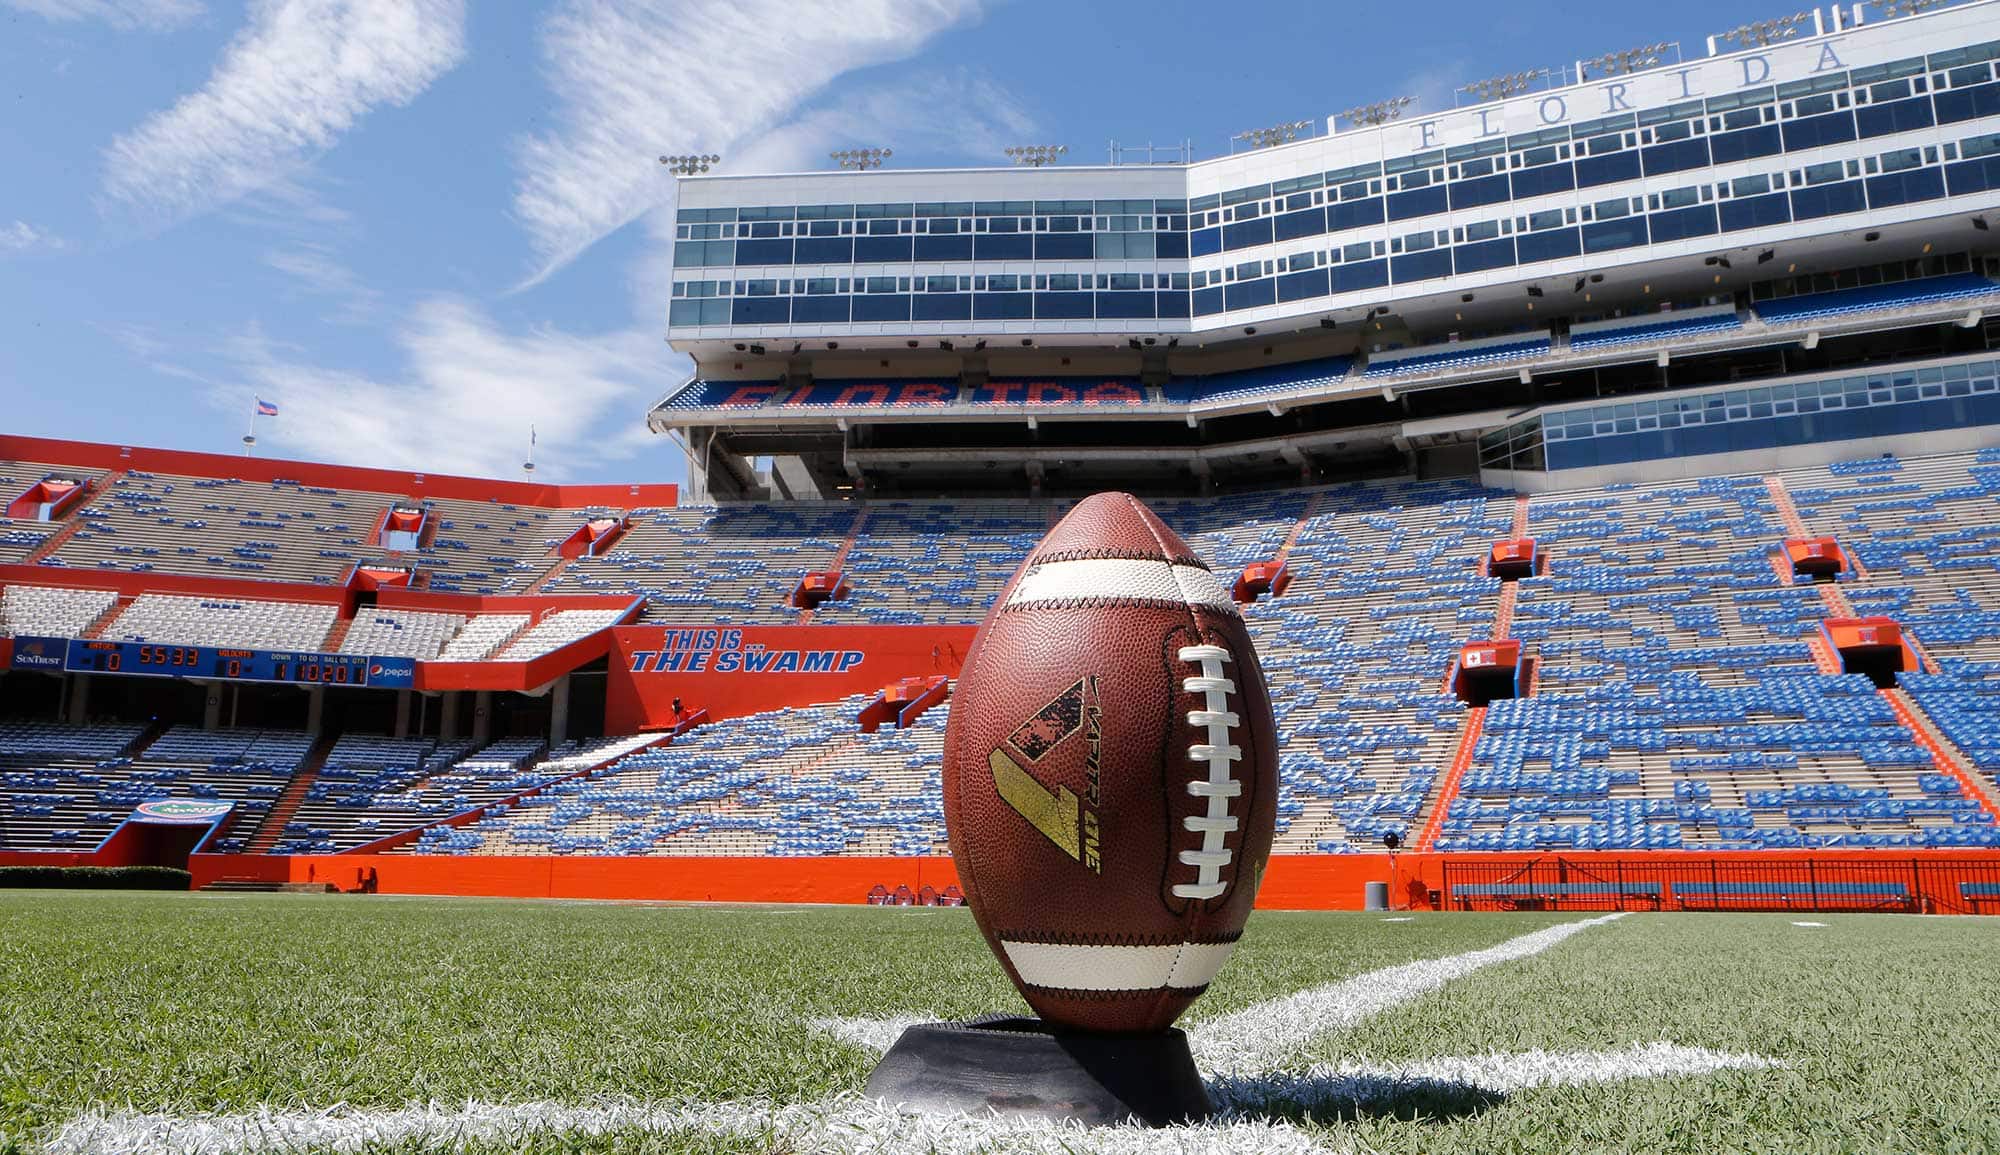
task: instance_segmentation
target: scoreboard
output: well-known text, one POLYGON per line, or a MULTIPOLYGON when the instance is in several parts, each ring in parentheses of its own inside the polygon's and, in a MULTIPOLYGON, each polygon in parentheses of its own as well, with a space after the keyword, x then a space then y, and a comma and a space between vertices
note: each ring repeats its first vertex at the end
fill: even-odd
POLYGON ((414 661, 407 658, 385 658, 356 655, 274 651, 100 640, 68 640, 63 665, 65 671, 186 678, 203 678, 316 685, 410 688, 414 683, 414 661))

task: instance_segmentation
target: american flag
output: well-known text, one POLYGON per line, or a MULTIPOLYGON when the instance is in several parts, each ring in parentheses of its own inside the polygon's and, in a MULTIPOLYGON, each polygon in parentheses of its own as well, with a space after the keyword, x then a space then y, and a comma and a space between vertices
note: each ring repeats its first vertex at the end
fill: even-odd
POLYGON ((273 417, 277 416, 279 411, 276 405, 257 398, 256 403, 256 415, 273 417))

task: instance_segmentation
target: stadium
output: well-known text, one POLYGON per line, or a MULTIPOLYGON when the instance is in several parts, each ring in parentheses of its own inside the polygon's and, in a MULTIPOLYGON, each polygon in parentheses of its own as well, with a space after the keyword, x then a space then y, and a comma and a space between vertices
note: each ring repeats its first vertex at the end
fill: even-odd
POLYGON ((56 905, 6 896, 5 970, 22 978, 0 1149, 1323 1150, 1975 1150, 1995 1147, 1991 924, 2000 907, 2000 0, 1816 9, 1669 54, 1621 55, 1468 89, 1451 111, 1367 105, 1210 160, 953 169, 738 175, 680 163, 667 340, 696 370, 637 419, 689 464, 686 484, 564 485, 0 434, 0 868, 181 869, 196 895, 87 894, 56 905), (1276 838, 1242 951, 1185 1023, 1219 1115, 1200 1127, 1102 1135, 906 1115, 855 1094, 874 1060, 909 1022, 1017 1006, 965 914, 939 785, 947 721, 975 631, 1035 546, 1083 497, 1110 489, 1138 494, 1227 587, 1265 669, 1279 740, 1276 838))

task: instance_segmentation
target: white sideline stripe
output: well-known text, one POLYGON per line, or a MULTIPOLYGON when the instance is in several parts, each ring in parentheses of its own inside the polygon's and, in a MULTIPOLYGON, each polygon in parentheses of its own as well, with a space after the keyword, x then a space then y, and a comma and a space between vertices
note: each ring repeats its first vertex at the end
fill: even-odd
POLYGON ((1188 989, 1206 986, 1227 960, 1235 943, 1198 944, 1188 943, 1151 946, 1113 946, 1033 943, 1002 941, 1009 960, 1025 984, 1059 990, 1100 991, 1152 990, 1167 987, 1188 989))
POLYGON ((1828 924, 1822 922, 1812 921, 1794 921, 1790 924, 1796 927, 1813 928, 1825 928, 1828 924))
POLYGON ((1483 968, 1541 953, 1585 930, 1625 917, 1622 912, 1545 928, 1480 950, 1386 968, 1256 1005, 1187 1028, 1198 1068, 1225 1076, 1258 1069, 1290 1055, 1319 1035, 1347 1027, 1440 988, 1450 981, 1483 968))
POLYGON ((197 1155, 250 1155, 255 1152, 313 1150, 358 1152, 391 1146, 454 1151, 475 1143, 519 1147, 536 1138, 630 1132, 755 1140, 761 1149, 828 1155, 981 1155, 1015 1151, 1039 1155, 1229 1155, 1250 1152, 1302 1155, 1330 1150, 1291 1124, 1256 1117, 1262 1112, 1384 1107, 1442 1087, 1479 1088, 1505 1095, 1520 1090, 1781 1066, 1768 1058, 1656 1042, 1616 1051, 1495 1053, 1390 1066, 1345 1065, 1210 1082, 1219 1115, 1206 1124, 1153 1129, 1120 1126, 1101 1129, 980 1115, 929 1114, 844 1094, 820 1103, 780 1105, 757 1101, 672 1105, 621 1101, 575 1106, 550 1103, 449 1105, 428 1103, 374 1111, 343 1107, 187 1116, 92 1110, 67 1123, 44 1149, 51 1155, 135 1155, 140 1152, 171 1151, 197 1155))
POLYGON ((1040 564, 1031 569, 1016 586, 1007 603, 1010 608, 1046 602, 1091 598, 1143 599, 1181 602, 1236 614, 1236 605, 1220 582, 1211 572, 1194 566, 1174 565, 1165 561, 1122 559, 1081 559, 1040 564))
POLYGON ((885 1018, 839 1017, 816 1019, 810 1025, 817 1031, 859 1048, 885 1053, 907 1029, 918 1024, 941 1021, 942 1016, 905 1014, 885 1018))

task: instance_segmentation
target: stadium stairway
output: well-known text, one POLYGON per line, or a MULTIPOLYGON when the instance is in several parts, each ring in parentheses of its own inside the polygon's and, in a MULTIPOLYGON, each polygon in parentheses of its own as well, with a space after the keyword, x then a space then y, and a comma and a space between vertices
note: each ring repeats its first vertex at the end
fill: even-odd
POLYGON ((1467 710, 1457 743, 1445 775, 1431 802, 1431 809, 1424 822, 1414 849, 1421 851, 1433 850, 1453 801, 1457 798, 1464 777, 1473 760, 1484 725, 1487 709, 1483 707, 1475 707, 1467 710))
POLYGON ((320 653, 339 653, 341 646, 354 623, 355 618, 351 615, 337 618, 320 644, 320 653))
POLYGON ((303 801, 334 746, 337 736, 322 733, 315 741, 282 792, 244 848, 244 854, 266 854, 275 845, 303 801))
POLYGON ((1884 688, 1880 693, 1904 725, 1916 736, 1918 743, 1927 749, 1940 772, 1948 774, 1957 780, 1965 796, 1979 802, 1989 816, 2000 817, 2000 801, 1980 774, 1970 768, 1975 764, 1942 730, 1907 692, 1898 688, 1884 688))
MULTIPOLYGON (((826 572, 843 573, 850 555, 867 521, 869 510, 865 503, 858 508, 854 519, 842 543, 826 568, 826 572)), ((810 624, 814 615, 814 608, 806 607, 799 612, 798 624, 803 625, 810 624)))
POLYGON ((100 638, 103 633, 124 611, 135 599, 135 595, 120 595, 100 614, 80 631, 79 637, 86 640, 100 638))
POLYGON ((47 537, 22 560, 23 565, 39 565, 56 552, 88 524, 82 515, 100 496, 110 491, 125 475, 125 471, 115 471, 99 478, 80 501, 69 511, 62 526, 47 537))

